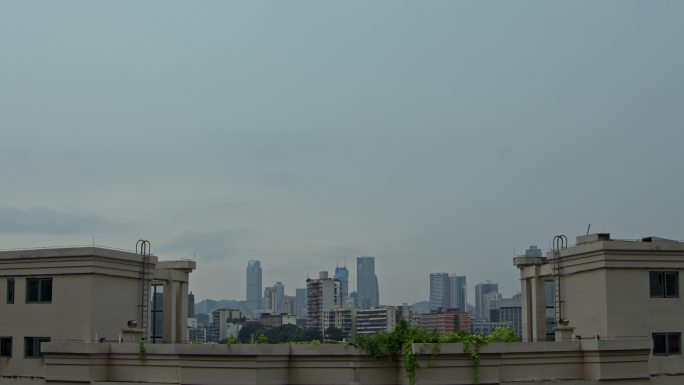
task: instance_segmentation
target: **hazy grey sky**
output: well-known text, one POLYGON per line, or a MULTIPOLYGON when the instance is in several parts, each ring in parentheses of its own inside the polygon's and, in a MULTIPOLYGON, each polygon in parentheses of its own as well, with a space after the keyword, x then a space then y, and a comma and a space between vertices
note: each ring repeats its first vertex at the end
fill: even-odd
POLYGON ((265 286, 282 280, 289 295, 305 284, 306 275, 332 269, 346 255, 354 288, 356 255, 375 255, 382 304, 426 300, 429 272, 446 271, 468 275, 470 285, 488 279, 499 282, 505 296, 519 290, 512 255, 535 243, 545 250, 554 234, 579 235, 591 227, 626 239, 652 235, 684 240, 684 150, 684 1, 467 2, 435 1, 258 2, 90 1, 0 1, 0 248, 92 244, 131 249, 139 238, 148 239, 163 258, 196 256, 198 267, 190 283, 198 298, 244 298, 247 259, 261 259, 265 286))

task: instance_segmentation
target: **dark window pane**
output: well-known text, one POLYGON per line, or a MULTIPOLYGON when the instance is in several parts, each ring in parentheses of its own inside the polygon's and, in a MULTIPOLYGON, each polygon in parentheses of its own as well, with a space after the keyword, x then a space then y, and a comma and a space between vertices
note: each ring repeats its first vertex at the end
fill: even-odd
POLYGON ((34 279, 27 279, 27 297, 26 301, 29 302, 38 302, 39 300, 39 281, 34 279))
POLYGON ((665 297, 678 297, 678 272, 663 272, 665 283, 665 297))
POLYGON ((7 282, 7 303, 9 304, 13 304, 14 302, 14 295, 15 283, 14 279, 8 279, 7 282))
POLYGON ((42 281, 41 279, 40 290, 40 302, 51 302, 52 298, 52 279, 43 279, 42 281))
POLYGON ((34 355, 34 338, 32 337, 25 337, 24 341, 25 349, 25 356, 28 357, 33 357, 34 355))
POLYGON ((650 272, 650 297, 664 297, 664 291, 663 272, 650 272))
POLYGON ((3 337, 1 338, 0 339, 0 356, 11 356, 12 352, 12 338, 10 337, 3 337))
POLYGON ((653 354, 666 354, 666 336, 663 334, 653 334, 653 354))
POLYGON ((678 333, 674 334, 668 334, 667 337, 667 343, 668 353, 672 354, 676 354, 680 353, 680 335, 681 334, 678 333))

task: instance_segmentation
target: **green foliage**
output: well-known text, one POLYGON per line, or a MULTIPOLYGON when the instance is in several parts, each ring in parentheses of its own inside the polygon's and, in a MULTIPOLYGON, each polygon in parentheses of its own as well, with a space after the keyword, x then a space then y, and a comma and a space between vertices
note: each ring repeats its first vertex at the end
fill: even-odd
POLYGON ((326 340, 338 341, 342 341, 344 338, 344 332, 340 329, 336 327, 332 326, 331 326, 326 329, 324 334, 326 340))
MULTIPOLYGON (((517 340, 511 328, 498 328, 495 332, 488 336, 473 335, 462 331, 441 335, 435 329, 431 332, 423 329, 412 327, 405 321, 400 321, 394 331, 390 333, 381 333, 374 335, 356 337, 350 344, 365 350, 371 357, 380 358, 399 359, 404 366, 406 375, 410 385, 415 385, 416 377, 416 370, 420 367, 417 361, 417 354, 413 350, 413 343, 434 343, 431 360, 437 354, 442 343, 463 343, 465 352, 470 356, 474 363, 475 370, 474 383, 478 385, 480 378, 480 346, 489 342, 512 342, 517 340)), ((418 354, 423 354, 422 349, 418 354)))
POLYGON ((144 340, 142 340, 139 342, 139 346, 138 359, 140 359, 141 360, 145 358, 146 349, 145 348, 145 344, 144 340))
POLYGON ((258 336, 257 341, 258 344, 267 344, 269 343, 268 338, 266 335, 262 334, 258 336))
POLYGON ((303 339, 306 341, 321 340, 322 338, 322 334, 320 330, 321 329, 311 328, 304 328, 303 331, 304 335, 303 339))
POLYGON ((226 340, 226 345, 228 348, 229 350, 232 345, 240 343, 238 339, 234 336, 230 335, 226 340))
POLYGON ((304 341, 305 339, 303 330, 295 325, 290 324, 286 324, 272 329, 267 331, 266 335, 271 343, 278 343, 295 342, 304 341))
POLYGON ((255 338, 260 335, 266 333, 266 330, 262 324, 258 322, 247 322, 240 330, 238 336, 238 340, 242 343, 253 343, 255 338))

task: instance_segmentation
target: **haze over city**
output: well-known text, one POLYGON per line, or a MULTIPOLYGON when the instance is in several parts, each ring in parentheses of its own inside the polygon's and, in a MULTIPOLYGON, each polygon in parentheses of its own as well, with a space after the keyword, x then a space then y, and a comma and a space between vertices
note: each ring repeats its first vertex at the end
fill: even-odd
POLYGON ((174 1, 54 2, 0 2, 0 244, 5 248, 95 244, 133 250, 138 239, 148 239, 161 257, 197 259, 190 286, 197 299, 244 299, 246 261, 256 258, 262 262, 264 287, 282 280, 289 295, 322 270, 331 271, 347 257, 351 288, 356 286, 356 256, 375 256, 381 304, 427 300, 429 272, 467 274, 469 286, 487 280, 496 281, 505 297, 520 289, 512 257, 534 244, 546 250, 555 234, 566 234, 571 240, 588 230, 610 232, 621 239, 654 235, 678 240, 684 228, 682 164, 684 77, 684 36, 681 25, 684 3, 619 1, 550 3, 416 2, 178 2, 174 1))

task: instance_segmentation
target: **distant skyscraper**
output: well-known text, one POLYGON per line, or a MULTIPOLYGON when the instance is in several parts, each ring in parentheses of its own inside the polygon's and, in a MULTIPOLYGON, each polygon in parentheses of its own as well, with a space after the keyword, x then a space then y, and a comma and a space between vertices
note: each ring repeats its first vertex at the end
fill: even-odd
POLYGON ((430 290, 429 294, 430 310, 441 308, 444 309, 448 308, 450 303, 450 298, 449 275, 445 272, 441 272, 437 273, 430 273, 430 290))
POLYGON ((347 302, 349 294, 348 289, 348 282, 349 272, 345 265, 342 267, 336 267, 335 272, 334 278, 340 281, 340 286, 342 301, 343 305, 347 302))
POLYGON ((379 306, 379 294, 377 277, 375 273, 375 268, 374 257, 365 256, 357 257, 357 307, 361 309, 367 309, 379 306))
POLYGON ((541 249, 534 245, 532 245, 526 250, 525 255, 527 257, 542 257, 542 253, 541 249))
POLYGON ((195 315, 195 300, 193 292, 189 292, 188 297, 188 317, 194 317, 195 315))
POLYGON ((449 285, 450 293, 449 297, 450 301, 449 306, 451 308, 458 308, 461 313, 467 313, 467 287, 466 276, 460 276, 453 274, 449 278, 449 285))
POLYGON ((278 314, 285 312, 285 297, 284 290, 285 292, 284 286, 281 282, 277 282, 273 287, 275 292, 275 313, 278 314))
POLYGON ((251 311, 260 310, 262 303, 262 269, 259 260, 249 260, 246 272, 246 295, 247 309, 251 311))
POLYGON ((297 310, 297 319, 306 319, 307 315, 307 288, 296 288, 297 310))
POLYGON ((475 286, 475 320, 485 320, 489 318, 485 316, 485 295, 492 292, 498 292, 498 283, 492 283, 490 280, 485 283, 480 283, 475 286))

